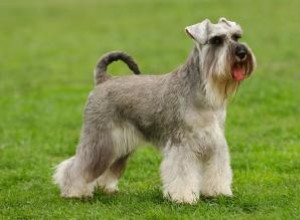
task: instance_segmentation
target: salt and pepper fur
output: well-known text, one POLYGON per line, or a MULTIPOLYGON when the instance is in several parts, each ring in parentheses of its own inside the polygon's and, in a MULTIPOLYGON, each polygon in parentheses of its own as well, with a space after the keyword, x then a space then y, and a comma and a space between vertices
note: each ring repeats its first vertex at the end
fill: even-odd
MULTIPOLYGON (((226 114, 226 101, 229 95, 234 92, 240 83, 234 80, 231 73, 234 63, 238 62, 246 68, 246 74, 250 75, 255 66, 255 58, 249 47, 243 44, 247 49, 247 59, 241 63, 235 55, 235 49, 240 43, 232 39, 233 34, 241 35, 242 31, 239 25, 222 17, 217 24, 213 24, 209 20, 187 27, 186 32, 195 40, 195 46, 187 60, 182 66, 170 73, 156 76, 152 75, 111 77, 106 74, 106 66, 99 68, 95 70, 96 87, 89 95, 84 114, 84 123, 79 144, 75 155, 59 164, 54 175, 54 179, 61 189, 61 195, 65 197, 81 197, 92 196, 95 187, 99 186, 106 192, 111 193, 118 190, 117 183, 124 170, 128 158, 141 140, 149 141, 163 152, 163 160, 161 164, 161 174, 164 196, 177 203, 196 203, 200 194, 205 196, 232 195, 231 185, 232 177, 228 148, 224 133, 224 126, 226 114), (212 36, 222 36, 224 40, 223 44, 219 46, 212 45, 208 42, 212 36)), ((134 63, 132 68, 134 72, 139 73, 138 67, 131 57, 129 63, 134 63)), ((106 65, 110 63, 109 53, 100 62, 106 59, 106 65)), ((112 56, 118 59, 117 51, 112 56)))

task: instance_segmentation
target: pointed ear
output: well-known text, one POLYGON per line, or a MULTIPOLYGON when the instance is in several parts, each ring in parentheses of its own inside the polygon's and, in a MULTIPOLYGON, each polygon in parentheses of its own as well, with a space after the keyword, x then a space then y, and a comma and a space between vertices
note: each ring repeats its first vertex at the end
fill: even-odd
POLYGON ((185 28, 185 32, 193 39, 199 43, 201 44, 205 44, 207 39, 207 32, 209 24, 211 24, 210 20, 208 18, 200 23, 189 26, 185 28))

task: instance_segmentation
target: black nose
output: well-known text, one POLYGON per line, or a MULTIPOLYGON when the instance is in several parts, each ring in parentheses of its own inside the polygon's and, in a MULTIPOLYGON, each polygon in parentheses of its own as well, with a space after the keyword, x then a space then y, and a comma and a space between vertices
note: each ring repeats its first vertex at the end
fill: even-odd
POLYGON ((246 59, 247 55, 247 51, 245 47, 246 46, 240 45, 238 46, 237 47, 235 53, 235 54, 238 58, 242 60, 246 59))

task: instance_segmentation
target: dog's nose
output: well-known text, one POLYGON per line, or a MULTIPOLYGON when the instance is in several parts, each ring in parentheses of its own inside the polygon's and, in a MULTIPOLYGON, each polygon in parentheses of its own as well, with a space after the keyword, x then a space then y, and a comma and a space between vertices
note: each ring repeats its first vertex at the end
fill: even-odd
POLYGON ((247 51, 245 47, 246 46, 240 45, 236 48, 235 55, 241 60, 245 60, 247 56, 247 51))

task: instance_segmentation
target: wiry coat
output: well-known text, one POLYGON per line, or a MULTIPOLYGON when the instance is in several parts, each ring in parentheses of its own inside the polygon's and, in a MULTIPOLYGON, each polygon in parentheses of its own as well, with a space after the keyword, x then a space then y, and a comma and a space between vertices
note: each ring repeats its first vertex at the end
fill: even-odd
POLYGON ((117 190, 117 181, 124 169, 128 156, 133 152, 140 140, 148 140, 164 152, 164 159, 161 165, 161 173, 164 190, 164 195, 174 201, 192 203, 196 202, 200 193, 209 196, 222 195, 231 195, 231 185, 232 175, 227 144, 224 134, 225 110, 227 96, 235 90, 239 84, 231 75, 231 71, 239 72, 242 67, 246 75, 250 74, 254 68, 255 59, 249 48, 245 46, 248 58, 243 61, 235 61, 235 52, 240 44, 231 40, 232 33, 241 32, 239 25, 221 18, 217 25, 212 24, 207 20, 197 25, 191 26, 185 30, 197 42, 185 64, 169 74, 157 76, 133 76, 109 77, 106 73, 106 66, 114 60, 122 59, 136 75, 140 72, 133 59, 124 53, 114 53, 106 55, 99 63, 95 71, 95 78, 96 86, 89 96, 85 110, 84 119, 80 142, 75 156, 61 163, 58 167, 54 177, 61 189, 63 196, 72 197, 91 196, 96 184, 108 192, 113 192, 117 190), (206 44, 212 34, 224 36, 224 46, 218 48, 206 44), (202 30, 201 38, 198 36, 202 30))

